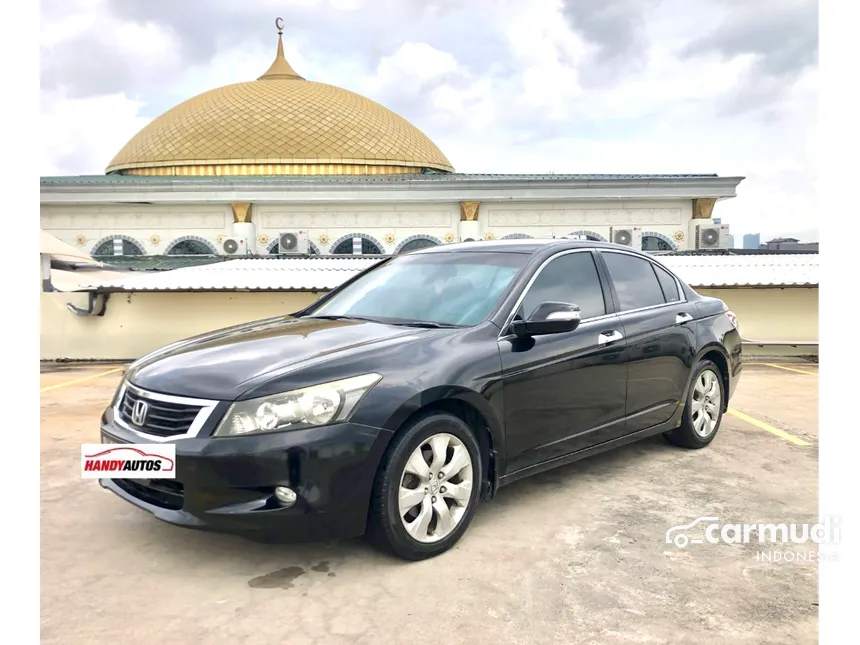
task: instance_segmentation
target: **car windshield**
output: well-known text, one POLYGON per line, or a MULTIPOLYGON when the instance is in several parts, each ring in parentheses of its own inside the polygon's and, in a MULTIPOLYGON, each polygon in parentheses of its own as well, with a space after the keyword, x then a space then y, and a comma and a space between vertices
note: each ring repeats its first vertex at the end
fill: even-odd
POLYGON ((309 316, 357 317, 396 323, 421 323, 466 326, 475 325, 486 317, 518 271, 527 263, 530 255, 515 253, 493 253, 438 252, 400 256, 369 272, 334 295, 327 301, 308 312, 309 316))

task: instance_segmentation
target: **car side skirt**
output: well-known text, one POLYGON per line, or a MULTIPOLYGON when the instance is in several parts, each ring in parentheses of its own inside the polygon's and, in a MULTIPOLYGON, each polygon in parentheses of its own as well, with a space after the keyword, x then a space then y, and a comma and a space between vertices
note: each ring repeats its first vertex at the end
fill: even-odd
POLYGON ((610 450, 659 434, 673 430, 680 425, 685 405, 680 405, 673 416, 667 421, 661 424, 593 446, 588 448, 527 467, 505 475, 499 478, 499 487, 505 486, 518 480, 574 462, 610 450))

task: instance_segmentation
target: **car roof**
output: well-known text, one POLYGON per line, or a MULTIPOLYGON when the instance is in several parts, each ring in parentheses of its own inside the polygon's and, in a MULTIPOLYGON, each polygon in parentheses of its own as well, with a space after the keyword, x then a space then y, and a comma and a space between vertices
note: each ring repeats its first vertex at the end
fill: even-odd
POLYGON ((441 253, 474 252, 484 252, 495 253, 502 252, 527 254, 531 255, 543 251, 552 251, 581 248, 616 249, 647 256, 636 249, 623 245, 598 241, 563 238, 525 238, 521 239, 513 239, 491 240, 447 244, 411 251, 409 255, 441 253))

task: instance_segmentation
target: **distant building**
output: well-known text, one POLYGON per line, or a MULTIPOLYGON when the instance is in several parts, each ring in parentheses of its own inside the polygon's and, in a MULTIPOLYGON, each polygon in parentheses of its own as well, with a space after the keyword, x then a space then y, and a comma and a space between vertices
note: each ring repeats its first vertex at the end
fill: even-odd
POLYGON ((767 250, 784 251, 819 251, 819 243, 801 243, 797 238, 775 238, 759 246, 767 250))
POLYGON ((735 243, 734 236, 730 233, 728 237, 729 243, 729 248, 734 249, 735 247, 735 243))
POLYGON ((760 233, 754 234, 745 234, 743 237, 743 249, 756 249, 760 247, 760 233))

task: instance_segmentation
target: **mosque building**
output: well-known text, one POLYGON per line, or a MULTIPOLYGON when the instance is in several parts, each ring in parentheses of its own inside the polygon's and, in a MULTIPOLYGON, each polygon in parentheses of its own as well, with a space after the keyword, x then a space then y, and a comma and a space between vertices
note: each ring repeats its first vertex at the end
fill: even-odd
POLYGON ((150 122, 119 151, 101 176, 41 177, 41 229, 93 256, 337 254, 390 255, 423 247, 469 240, 576 235, 622 243, 647 250, 678 250, 728 246, 728 228, 712 218, 715 202, 734 197, 742 178, 702 174, 654 175, 458 174, 444 152, 412 123, 373 101, 348 90, 304 79, 285 59, 279 20, 277 55, 269 69, 256 80, 216 88, 185 101, 150 122))

